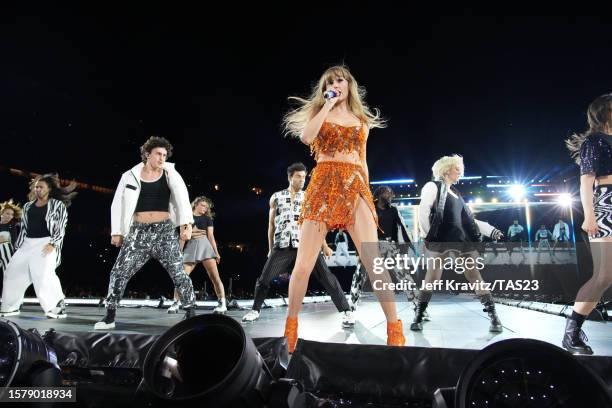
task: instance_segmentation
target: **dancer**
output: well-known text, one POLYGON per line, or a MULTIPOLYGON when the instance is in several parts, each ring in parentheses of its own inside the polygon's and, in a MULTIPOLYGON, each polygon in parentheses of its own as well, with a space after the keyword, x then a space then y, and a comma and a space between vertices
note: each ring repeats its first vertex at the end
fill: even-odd
MULTIPOLYGON (((436 161, 432 168, 434 181, 426 183, 421 192, 421 201, 419 207, 419 223, 422 233, 425 238, 428 268, 424 281, 430 283, 440 280, 443 272, 438 261, 438 267, 429 265, 429 260, 440 259, 444 256, 458 256, 476 261, 472 263, 472 267, 465 267, 464 274, 469 283, 483 282, 480 272, 475 266, 479 256, 477 248, 483 234, 497 240, 504 235, 488 223, 476 220, 458 190, 454 187, 464 172, 463 157, 456 155, 443 157, 436 161)), ((491 321, 489 331, 494 332, 501 332, 503 327, 497 315, 491 292, 482 288, 475 291, 491 321)), ((410 328, 415 331, 422 330, 423 314, 427 307, 432 296, 432 291, 422 289, 419 294, 419 301, 415 318, 410 328)))
POLYGON ((535 242, 539 244, 536 249, 537 253, 537 264, 541 263, 540 262, 540 256, 542 250, 547 249, 552 263, 554 263, 553 253, 551 249, 550 243, 550 239, 553 238, 553 234, 548 230, 543 223, 540 228, 535 235, 535 242))
POLYGON ((73 190, 76 186, 75 182, 62 189, 58 174, 45 174, 34 179, 30 185, 29 202, 25 204, 22 213, 20 233, 15 245, 16 250, 4 273, 2 296, 1 316, 17 315, 27 289, 32 283, 38 299, 43 310, 48 318, 60 319, 66 317, 64 294, 55 269, 61 264, 61 254, 68 218, 67 209, 76 194, 73 190))
POLYGON ((336 234, 334 242, 335 248, 334 261, 336 265, 345 267, 350 261, 350 257, 348 249, 348 237, 343 229, 339 229, 336 234), (344 256, 345 260, 344 263, 340 264, 339 259, 344 256))
POLYGON ((526 259, 526 257, 523 245, 523 240, 524 226, 520 225, 518 220, 513 220, 513 224, 509 226, 508 231, 508 236, 507 249, 510 263, 511 261, 512 254, 515 248, 520 247, 521 253, 523 257, 523 263, 526 259))
MULTIPOLYGON (((393 206, 391 202, 394 196, 393 190, 387 186, 380 186, 374 192, 374 200, 376 204, 376 212, 378 217, 380 228, 378 232, 379 247, 383 258, 395 259, 397 255, 408 254, 409 249, 416 251, 414 246, 411 241, 406 227, 397 207, 393 206), (400 232, 403 243, 400 244, 400 232)), ((351 306, 355 311, 356 305, 359 300, 366 277, 366 272, 360 263, 358 265, 353 275, 350 293, 351 297, 351 306)), ((410 282, 411 285, 416 285, 413 278, 410 271, 397 267, 393 267, 392 271, 398 281, 410 282)), ((404 292, 409 302, 413 302, 416 310, 416 286, 411 289, 407 288, 404 292)), ((427 316, 424 320, 428 320, 427 316)))
POLYGON ((554 227, 552 235, 554 242, 553 248, 552 249, 554 254, 556 248, 559 243, 567 248, 568 252, 571 250, 571 245, 569 233, 569 226, 564 222, 562 218, 559 218, 558 223, 554 227))
POLYGON ((22 209, 11 200, 1 203, 0 204, 0 270, 5 271, 15 251, 15 245, 19 236, 22 211, 22 209))
MULTIPOLYGON (((252 309, 241 319, 246 322, 252 322, 260 317, 260 311, 269 289, 271 281, 277 276, 284 273, 289 273, 295 264, 300 241, 298 220, 304 198, 303 188, 305 181, 307 169, 302 163, 294 163, 287 168, 289 185, 287 189, 279 191, 273 194, 270 200, 270 205, 268 229, 268 240, 269 250, 268 257, 261 274, 256 283, 254 301, 252 309)), ((335 275, 331 273, 322 255, 319 253, 316 260, 313 271, 314 276, 321 284, 331 297, 337 309, 341 314, 341 323, 344 328, 354 327, 355 321, 344 293, 335 275)), ((323 240, 323 251, 329 254, 331 250, 323 240)))
POLYGON ((587 115, 589 129, 581 134, 574 134, 566 143, 571 155, 580 167, 580 194, 585 218, 581 228, 588 234, 594 268, 592 277, 580 288, 575 301, 572 314, 567 320, 562 344, 569 351, 576 354, 593 354, 592 348, 586 344, 588 340, 581 328, 584 321, 596 306, 606 290, 612 285, 612 94, 606 94, 597 98, 589 105, 587 115))
MULTIPOLYGON (((218 301, 218 306, 213 309, 214 313, 225 313, 227 310, 227 304, 224 289, 217 266, 220 262, 221 258, 218 251, 214 233, 213 219, 214 215, 212 210, 213 204, 211 200, 204 196, 199 196, 191 203, 194 219, 194 225, 191 238, 186 244, 182 242, 185 246, 183 256, 184 270, 189 276, 198 263, 202 263, 213 285, 218 301)), ((177 313, 180 307, 179 294, 175 289, 174 297, 174 301, 167 313, 177 313)))
POLYGON ((172 163, 165 160, 172 155, 172 145, 165 138, 152 136, 140 148, 142 162, 123 174, 116 191, 111 207, 111 244, 121 248, 111 272, 106 305, 106 316, 94 325, 94 329, 115 329, 115 314, 128 282, 139 269, 151 258, 157 259, 171 276, 186 311, 185 318, 193 317, 195 313, 195 297, 191 280, 184 270, 182 256, 179 245, 179 234, 176 227, 180 225, 180 239, 187 240, 191 238, 193 218, 186 185, 172 163))
MULTIPOLYGON (((317 163, 306 191, 300 219, 300 244, 289 287, 289 307, 285 330, 289 351, 293 352, 298 336, 298 323, 297 318, 306 290, 309 276, 319 254, 320 248, 328 231, 341 228, 348 231, 371 278, 390 283, 388 271, 375 276, 373 268, 374 259, 379 256, 376 231, 377 225, 376 214, 370 190, 366 154, 366 142, 371 128, 385 126, 377 110, 373 114, 362 100, 365 93, 345 66, 334 66, 324 72, 308 99, 293 98, 300 106, 286 115, 284 121, 286 133, 299 138, 304 143, 309 145, 317 163)), ((397 319, 397 314, 393 291, 376 291, 387 321, 387 345, 404 345, 405 341, 401 321, 397 319)))

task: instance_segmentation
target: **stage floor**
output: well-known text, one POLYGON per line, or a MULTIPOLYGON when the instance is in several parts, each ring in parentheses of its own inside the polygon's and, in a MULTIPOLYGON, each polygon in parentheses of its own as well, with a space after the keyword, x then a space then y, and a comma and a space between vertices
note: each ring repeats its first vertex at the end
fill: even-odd
MULTIPOLYGON (((413 306, 398 295, 398 315, 403 321, 408 346, 480 349, 494 342, 509 338, 531 338, 545 341, 560 346, 565 322, 564 317, 503 305, 497 305, 499 315, 505 330, 498 334, 488 333, 489 321, 478 301, 467 295, 452 296, 440 294, 434 297, 428 309, 431 321, 425 323, 423 332, 413 332, 408 329, 413 317, 413 306)), ((300 317, 299 336, 304 339, 325 342, 360 344, 385 344, 386 326, 382 310, 371 294, 365 294, 354 313, 356 320, 355 328, 344 330, 341 326, 341 317, 330 301, 304 304, 300 317)), ((67 319, 55 320, 46 318, 38 305, 23 305, 21 315, 7 318, 25 329, 36 328, 41 334, 52 328, 57 331, 76 332, 93 331, 93 324, 104 315, 104 309, 93 306, 69 306, 67 319)), ((184 314, 167 314, 165 309, 146 307, 123 307, 118 310, 116 332, 154 334, 160 334, 180 320, 184 314)), ((277 337, 283 334, 286 307, 263 308, 259 321, 242 324, 244 331, 252 337, 277 337)), ((588 320, 583 326, 597 355, 612 356, 612 325, 588 320)), ((227 315, 239 321, 249 309, 228 311, 227 315)), ((210 310, 198 310, 198 314, 210 313, 210 310)), ((241 306, 248 306, 250 302, 240 301, 241 306)))

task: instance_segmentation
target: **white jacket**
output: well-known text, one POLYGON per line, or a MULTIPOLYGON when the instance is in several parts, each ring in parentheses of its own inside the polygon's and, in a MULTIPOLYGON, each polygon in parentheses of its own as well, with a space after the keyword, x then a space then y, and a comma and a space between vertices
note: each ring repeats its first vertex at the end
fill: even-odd
POLYGON ((569 228, 567 223, 563 222, 559 222, 554 226, 553 235, 552 233, 554 241, 555 240, 559 240, 561 238, 567 240, 569 240, 569 228), (563 236, 561 236, 561 227, 564 227, 565 231, 563 236))
MULTIPOLYGON (((111 235, 120 235, 125 237, 129 231, 137 204, 141 187, 141 182, 140 175, 145 163, 139 163, 130 170, 126 171, 122 176, 114 196, 111 207, 111 235)), ((175 169, 173 163, 166 162, 163 166, 171 193, 169 206, 170 218, 175 226, 189 224, 193 223, 193 216, 187 188, 181 176, 175 169)))

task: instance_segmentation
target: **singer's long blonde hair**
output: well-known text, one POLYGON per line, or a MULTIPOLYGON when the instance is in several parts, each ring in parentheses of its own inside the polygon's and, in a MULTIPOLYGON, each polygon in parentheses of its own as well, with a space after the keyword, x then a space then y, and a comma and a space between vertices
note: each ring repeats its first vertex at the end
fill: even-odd
POLYGON ((300 97, 292 96, 288 98, 291 102, 295 102, 298 106, 286 114, 283 119, 283 126, 285 135, 297 137, 299 138, 305 125, 313 116, 317 114, 325 103, 324 94, 327 84, 332 82, 339 77, 345 79, 348 83, 349 95, 348 93, 347 104, 350 111, 365 124, 370 128, 381 128, 386 126, 385 120, 381 118, 379 109, 374 108, 373 110, 368 107, 364 101, 366 90, 358 84, 346 65, 337 65, 327 69, 320 78, 317 84, 312 88, 310 96, 306 99, 300 97))

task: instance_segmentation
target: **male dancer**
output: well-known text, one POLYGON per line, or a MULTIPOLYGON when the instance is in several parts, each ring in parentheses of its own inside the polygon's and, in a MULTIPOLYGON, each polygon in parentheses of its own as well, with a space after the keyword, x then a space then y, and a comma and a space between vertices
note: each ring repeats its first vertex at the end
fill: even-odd
POLYGON ((546 225, 542 224, 540 228, 536 233, 535 240, 538 244, 536 249, 537 253, 537 264, 541 263, 540 262, 540 256, 542 250, 547 249, 552 263, 554 263, 553 253, 552 253, 550 244, 550 240, 552 236, 551 232, 546 228, 546 225))
MULTIPOLYGON (((266 297, 271 282, 274 278, 282 273, 289 273, 295 264, 299 242, 299 227, 297 222, 299 217, 304 196, 303 190, 307 169, 302 163, 294 163, 287 168, 289 187, 273 194, 270 200, 268 234, 269 254, 261 275, 256 282, 253 308, 243 318, 243 322, 251 322, 259 318, 262 305, 266 297)), ((336 307, 342 313, 342 327, 353 327, 355 322, 349 305, 337 279, 328 268, 322 255, 320 253, 312 273, 331 297, 336 307)), ((331 250, 324 241, 323 248, 326 255, 331 255, 331 250)))
POLYGON ((185 319, 195 316, 195 297, 191 280, 183 268, 183 260, 179 245, 179 234, 176 227, 180 225, 180 238, 188 241, 191 237, 193 218, 187 188, 181 176, 166 159, 172 155, 172 146, 166 138, 152 136, 140 147, 142 162, 123 174, 115 194, 111 207, 111 244, 121 248, 116 261, 111 271, 108 293, 106 300, 106 316, 94 325, 94 329, 114 329, 116 310, 129 280, 151 258, 157 259, 166 270, 173 280, 186 311, 185 319))
POLYGON ((526 259, 526 257, 523 246, 523 236, 524 228, 520 225, 518 220, 513 220, 513 224, 509 226, 508 231, 507 238, 508 236, 507 248, 509 257, 509 261, 511 263, 512 253, 516 247, 520 247, 521 253, 523 257, 523 263, 526 259))
MULTIPOLYGON (((390 204, 394 196, 393 190, 388 186, 379 186, 374 193, 374 197, 379 225, 378 235, 381 257, 386 258, 394 258, 399 254, 406 254, 409 247, 415 252, 415 248, 410 239, 408 232, 397 207, 390 204), (404 244, 399 244, 399 234, 400 230, 404 244)), ((350 294, 351 296, 351 306, 354 310, 361 294, 362 288, 365 282, 366 274, 365 269, 359 263, 353 275, 350 294)), ((416 285, 409 271, 398 268, 393 268, 392 270, 398 281, 410 282, 414 289, 407 289, 404 291, 409 301, 413 302, 416 308, 416 285)), ((429 320, 428 315, 424 320, 429 320)))

